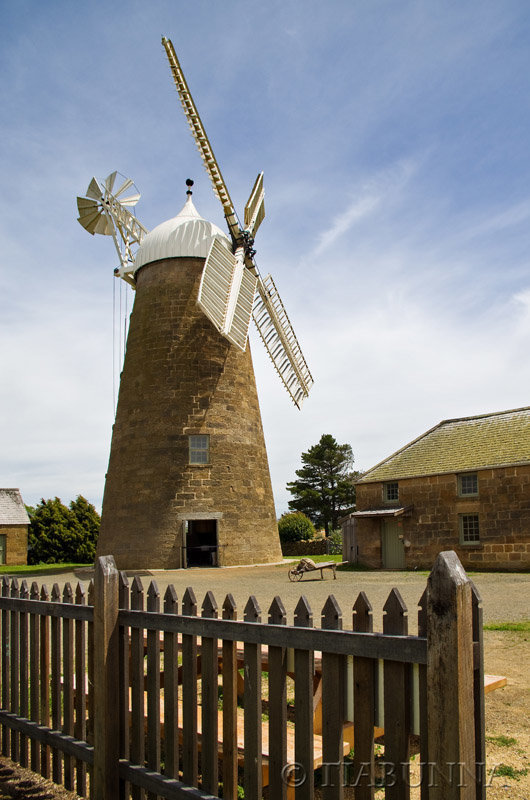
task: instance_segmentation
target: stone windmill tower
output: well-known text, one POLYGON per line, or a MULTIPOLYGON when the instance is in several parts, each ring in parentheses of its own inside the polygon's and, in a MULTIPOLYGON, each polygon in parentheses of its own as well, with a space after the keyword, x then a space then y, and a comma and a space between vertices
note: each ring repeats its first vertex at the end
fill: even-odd
POLYGON ((85 198, 78 198, 79 222, 90 232, 112 235, 122 263, 116 274, 137 289, 130 323, 104 495, 99 551, 113 554, 120 569, 169 568, 203 565, 229 565, 278 561, 281 557, 273 497, 248 337, 251 316, 284 385, 298 408, 311 387, 312 378, 271 277, 261 279, 254 259, 253 238, 264 216, 262 173, 257 179, 246 207, 244 228, 239 222, 170 41, 163 41, 182 104, 227 220, 230 238, 213 224, 203 219, 193 205, 190 180, 185 204, 179 214, 148 232, 128 209, 138 201, 139 193, 123 199, 132 182, 127 180, 114 192, 115 172, 102 183, 92 179, 85 198))

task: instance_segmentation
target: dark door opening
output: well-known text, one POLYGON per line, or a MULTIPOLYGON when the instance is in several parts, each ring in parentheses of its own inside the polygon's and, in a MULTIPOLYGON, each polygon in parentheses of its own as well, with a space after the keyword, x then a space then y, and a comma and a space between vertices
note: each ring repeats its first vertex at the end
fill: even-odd
POLYGON ((187 567, 207 566, 218 566, 217 520, 213 519, 207 520, 188 520, 187 526, 186 547, 186 563, 187 567))

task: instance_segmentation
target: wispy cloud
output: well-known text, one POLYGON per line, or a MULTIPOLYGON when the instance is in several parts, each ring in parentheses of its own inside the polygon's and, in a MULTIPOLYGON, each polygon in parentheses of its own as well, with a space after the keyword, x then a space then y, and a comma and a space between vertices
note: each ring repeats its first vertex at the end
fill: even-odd
POLYGON ((385 202, 396 196, 418 170, 422 159, 407 158, 401 160, 391 167, 378 172, 365 181, 358 195, 353 198, 347 208, 336 216, 324 231, 320 233, 317 244, 310 253, 308 257, 309 260, 321 255, 335 244, 334 243, 359 223, 367 219, 385 202))

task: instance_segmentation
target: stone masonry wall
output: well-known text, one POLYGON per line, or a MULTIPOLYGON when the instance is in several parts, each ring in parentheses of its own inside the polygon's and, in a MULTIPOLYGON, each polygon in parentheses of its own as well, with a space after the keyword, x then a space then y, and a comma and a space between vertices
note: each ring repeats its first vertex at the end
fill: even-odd
POLYGON ((185 519, 217 519, 220 565, 281 561, 281 551, 262 425, 249 345, 244 353, 223 338, 199 309, 196 300, 204 260, 179 258, 159 261, 142 267, 137 276, 137 290, 131 319, 105 488, 98 554, 113 553, 120 569, 147 568, 180 568, 185 519), (210 464, 189 465, 188 435, 210 434, 210 464))
POLYGON ((0 534, 6 535, 6 565, 20 565, 27 564, 28 530, 28 525, 2 525, 0 528, 0 534))
MULTIPOLYGON (((410 548, 405 549, 406 568, 429 569, 440 550, 454 549, 466 569, 522 570, 530 568, 530 466, 526 465, 477 471, 479 492, 477 497, 458 497, 457 475, 453 474, 399 480, 399 500, 395 506, 414 506, 411 515, 399 518, 404 538, 410 541, 410 548), (460 545, 459 514, 479 514, 480 542, 472 545, 460 545)), ((357 542, 360 562, 378 568, 382 566, 380 520, 357 518, 357 542)), ((381 482, 357 485, 357 511, 383 507, 381 482)))
POLYGON ((321 538, 322 539, 307 540, 291 542, 285 542, 281 544, 283 556, 301 556, 322 555, 327 553, 327 539, 321 538))

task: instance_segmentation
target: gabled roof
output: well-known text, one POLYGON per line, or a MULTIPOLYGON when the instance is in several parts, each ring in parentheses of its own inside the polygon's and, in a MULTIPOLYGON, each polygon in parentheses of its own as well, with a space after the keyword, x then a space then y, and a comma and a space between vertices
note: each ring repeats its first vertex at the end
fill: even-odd
POLYGON ((475 470, 524 464, 530 464, 530 406, 513 410, 443 421, 363 474, 358 483, 363 483, 475 470))
POLYGON ((0 525, 10 525, 29 524, 30 520, 24 505, 19 489, 0 489, 0 525))

